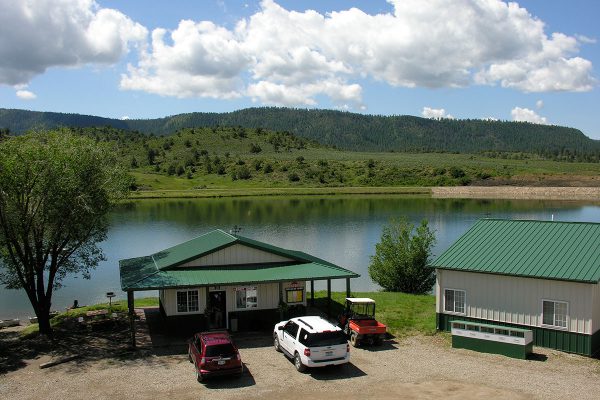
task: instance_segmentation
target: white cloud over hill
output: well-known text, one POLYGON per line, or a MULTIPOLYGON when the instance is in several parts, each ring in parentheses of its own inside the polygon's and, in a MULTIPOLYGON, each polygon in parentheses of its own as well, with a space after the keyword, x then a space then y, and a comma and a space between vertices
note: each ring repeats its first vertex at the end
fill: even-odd
POLYGON ((146 28, 136 23, 120 12, 112 9, 100 8, 93 0, 44 0, 26 1, 0 0, 0 84, 15 85, 26 84, 35 76, 43 73, 50 67, 68 67, 79 66, 90 63, 99 64, 112 64, 118 61, 128 50, 130 43, 144 41, 147 35, 146 28))
POLYGON ((236 98, 246 96, 260 103, 293 106, 311 106, 326 98, 339 107, 363 108, 361 79, 380 81, 395 87, 466 87, 472 85, 492 85, 528 92, 566 91, 589 91, 596 85, 590 61, 578 56, 580 45, 591 40, 559 33, 546 34, 544 23, 516 3, 506 3, 499 0, 388 0, 392 7, 392 12, 371 15, 357 8, 323 14, 312 10, 301 12, 287 10, 272 0, 263 0, 259 11, 228 28, 211 21, 182 20, 175 29, 157 28, 149 36, 147 29, 116 10, 102 8, 92 0, 47 0, 19 2, 0 0, 3 10, 0 16, 0 83, 12 85, 26 83, 49 67, 116 63, 134 44, 138 49, 137 58, 121 76, 120 87, 125 90, 137 90, 165 96, 184 97, 236 98))
POLYGON ((534 111, 530 109, 518 107, 516 107, 511 110, 511 115, 514 121, 518 121, 527 122, 538 124, 548 124, 547 118, 539 115, 534 111))

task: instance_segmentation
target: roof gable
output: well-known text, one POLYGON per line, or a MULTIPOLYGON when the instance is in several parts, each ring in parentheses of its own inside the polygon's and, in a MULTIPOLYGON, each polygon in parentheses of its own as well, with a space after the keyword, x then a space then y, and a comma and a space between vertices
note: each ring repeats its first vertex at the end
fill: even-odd
POLYGON ((537 278, 596 283, 600 281, 600 224, 594 223, 562 222, 520 220, 504 220, 486 219, 479 221, 433 262, 429 265, 435 268, 530 277, 537 278))
POLYGON ((322 259, 299 251, 289 250, 243 237, 217 230, 148 256, 119 260, 122 290, 146 290, 169 287, 190 287, 206 285, 231 284, 243 282, 270 282, 290 280, 334 279, 359 277, 359 275, 322 259), (231 258, 228 263, 217 263, 202 265, 194 265, 195 261, 201 260, 208 255, 226 254, 225 249, 233 249, 237 245, 253 249, 249 253, 256 255, 274 255, 268 258, 231 258))

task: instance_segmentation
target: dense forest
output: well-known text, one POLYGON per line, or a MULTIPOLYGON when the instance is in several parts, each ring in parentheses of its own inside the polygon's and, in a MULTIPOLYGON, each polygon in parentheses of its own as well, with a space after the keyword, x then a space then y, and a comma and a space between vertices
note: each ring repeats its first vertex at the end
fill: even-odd
POLYGON ((557 126, 541 125, 519 122, 476 120, 435 120, 409 116, 376 116, 329 110, 263 107, 246 109, 227 113, 192 113, 147 120, 123 120, 81 115, 6 109, 0 109, 0 127, 17 134, 36 128, 77 127, 105 126, 153 135, 169 135, 185 128, 218 127, 241 127, 251 129, 261 128, 273 131, 288 132, 305 139, 312 140, 324 145, 352 151, 399 152, 441 152, 475 154, 485 152, 489 155, 508 153, 531 153, 555 160, 599 162, 600 158, 600 141, 590 139, 577 129, 557 126))

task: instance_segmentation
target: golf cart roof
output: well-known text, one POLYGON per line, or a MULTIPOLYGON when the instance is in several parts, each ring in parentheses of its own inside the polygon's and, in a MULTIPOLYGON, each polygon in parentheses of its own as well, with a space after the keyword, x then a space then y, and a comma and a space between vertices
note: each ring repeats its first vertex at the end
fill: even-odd
POLYGON ((372 299, 368 298, 346 298, 346 301, 357 304, 364 303, 374 303, 376 302, 372 299))

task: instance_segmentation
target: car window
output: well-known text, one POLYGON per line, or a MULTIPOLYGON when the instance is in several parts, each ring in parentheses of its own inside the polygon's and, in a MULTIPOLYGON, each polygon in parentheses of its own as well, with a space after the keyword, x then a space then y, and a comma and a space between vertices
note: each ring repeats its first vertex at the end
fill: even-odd
POLYGON ((224 357, 228 357, 236 355, 236 351, 231 343, 224 343, 226 344, 211 345, 207 346, 205 354, 206 357, 217 357, 219 356, 224 357))
POLYGON ((308 339, 309 335, 307 331, 302 328, 300 329, 299 342, 302 344, 308 347, 308 339))
POLYGON ((329 332, 324 332, 308 334, 306 339, 305 339, 307 347, 317 347, 337 345, 342 344, 346 344, 347 340, 345 336, 342 331, 331 331, 329 332))
POLYGON ((293 321, 289 321, 285 326, 285 331, 291 336, 295 338, 297 334, 299 326, 294 322, 293 321))

